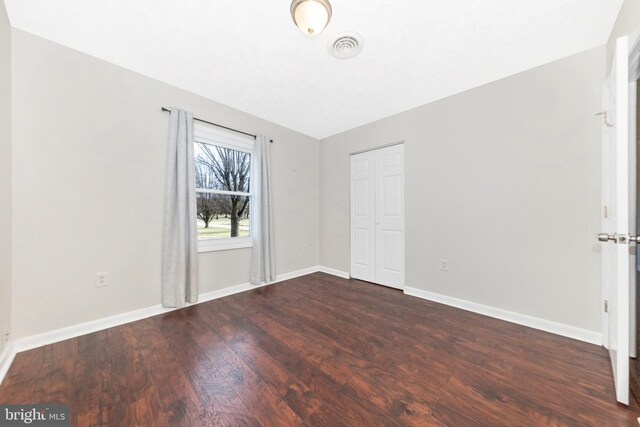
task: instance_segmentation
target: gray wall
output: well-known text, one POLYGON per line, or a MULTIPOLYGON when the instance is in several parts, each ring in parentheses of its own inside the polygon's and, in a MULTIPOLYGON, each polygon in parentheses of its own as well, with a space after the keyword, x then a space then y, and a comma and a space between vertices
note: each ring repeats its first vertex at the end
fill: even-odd
POLYGON ((11 30, 7 16, 4 1, 0 0, 0 352, 4 349, 5 343, 2 333, 10 331, 11 301, 11 170, 11 63, 11 30))
MULTIPOLYGON (((13 324, 17 338, 154 305, 160 302, 160 261, 165 155, 169 116, 160 111, 161 106, 176 106, 192 111, 197 116, 248 131, 262 133, 274 139, 272 160, 277 272, 281 274, 318 265, 319 205, 319 142, 295 132, 18 30, 13 30, 14 217, 13 286, 13 324), (109 287, 94 288, 94 273, 108 271, 109 287)), ((200 254, 201 293, 248 282, 250 249, 200 254)))
POLYGON ((349 153, 401 140, 406 141, 406 285, 593 331, 600 331, 600 259, 595 236, 599 230, 601 177, 600 119, 594 115, 601 110, 601 85, 604 79, 605 49, 597 48, 358 128, 321 141, 321 199, 320 260, 322 265, 349 272, 349 153), (439 271, 439 261, 449 259, 449 272, 439 271))

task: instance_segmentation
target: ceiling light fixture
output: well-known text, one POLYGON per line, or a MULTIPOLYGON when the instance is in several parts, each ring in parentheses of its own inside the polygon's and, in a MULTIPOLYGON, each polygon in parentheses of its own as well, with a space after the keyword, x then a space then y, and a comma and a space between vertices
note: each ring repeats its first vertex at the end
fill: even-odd
POLYGON ((292 0, 290 11, 294 22, 303 33, 309 36, 314 36, 320 34, 328 24, 332 15, 332 8, 328 0, 292 0))

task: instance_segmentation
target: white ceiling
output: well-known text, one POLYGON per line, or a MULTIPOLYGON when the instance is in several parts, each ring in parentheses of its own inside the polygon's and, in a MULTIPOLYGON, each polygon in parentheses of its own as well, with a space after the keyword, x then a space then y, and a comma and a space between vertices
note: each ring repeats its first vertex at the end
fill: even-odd
POLYGON ((316 138, 323 138, 515 73, 606 43, 623 0, 543 0, 527 1, 505 0, 332 0, 333 18, 326 30, 315 39, 306 38, 294 25, 289 14, 290 0, 5 0, 13 26, 252 114, 316 138), (329 56, 326 44, 335 33, 349 30, 359 32, 364 38, 364 50, 357 58, 341 61, 329 56))

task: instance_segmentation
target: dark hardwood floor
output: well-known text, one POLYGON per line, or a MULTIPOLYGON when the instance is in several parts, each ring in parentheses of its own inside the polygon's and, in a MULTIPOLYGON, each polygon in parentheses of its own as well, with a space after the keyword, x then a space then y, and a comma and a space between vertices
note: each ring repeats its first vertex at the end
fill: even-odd
POLYGON ((391 426, 395 425, 446 426, 637 426, 637 411, 616 404, 607 356, 603 348, 407 296, 392 289, 318 273, 202 304, 18 354, 0 390, 0 403, 64 403, 71 406, 73 426, 156 426, 261 425, 268 426, 313 425, 391 426))

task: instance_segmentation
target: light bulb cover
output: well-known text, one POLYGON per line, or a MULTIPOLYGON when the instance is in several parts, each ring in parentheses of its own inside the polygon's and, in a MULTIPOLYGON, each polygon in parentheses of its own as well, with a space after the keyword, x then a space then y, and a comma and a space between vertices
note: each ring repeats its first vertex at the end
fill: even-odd
POLYGON ((328 24, 332 15, 332 8, 328 0, 293 0, 291 4, 290 11, 293 20, 297 27, 307 36, 315 36, 321 33, 328 24))

